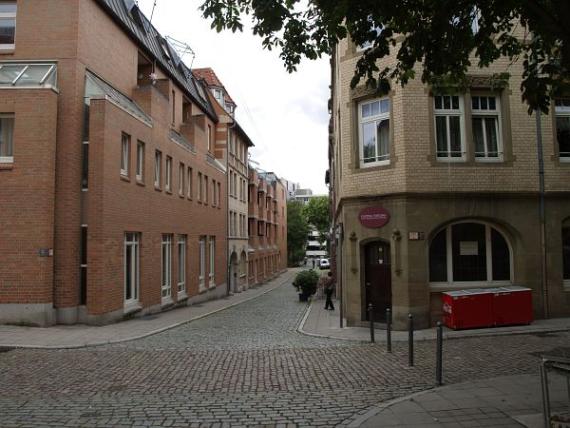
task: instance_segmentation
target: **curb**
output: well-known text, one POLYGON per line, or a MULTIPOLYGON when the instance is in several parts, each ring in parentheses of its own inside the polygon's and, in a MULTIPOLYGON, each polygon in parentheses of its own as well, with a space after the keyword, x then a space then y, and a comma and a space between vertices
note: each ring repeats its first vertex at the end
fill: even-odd
POLYGON ((0 344, 0 347, 4 348, 19 349, 76 349, 100 346, 105 345, 121 343, 137 340, 157 334, 203 318, 239 305, 255 299, 275 290, 285 284, 289 280, 283 280, 273 287, 263 291, 261 293, 243 300, 189 319, 171 324, 167 326, 159 328, 143 334, 120 339, 103 341, 85 344, 75 345, 23 345, 19 344, 15 345, 9 344, 0 344))

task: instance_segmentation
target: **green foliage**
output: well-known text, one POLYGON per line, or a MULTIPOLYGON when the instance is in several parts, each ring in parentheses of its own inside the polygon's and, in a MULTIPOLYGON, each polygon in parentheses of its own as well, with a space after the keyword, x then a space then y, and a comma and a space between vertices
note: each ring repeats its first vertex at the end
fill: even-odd
POLYGON ((312 270, 303 270, 296 275, 293 285, 301 289, 302 292, 307 296, 313 295, 316 292, 319 279, 319 275, 316 271, 312 270))
POLYGON ((329 197, 325 196, 320 197, 316 197, 309 200, 308 204, 304 206, 303 211, 308 223, 316 227, 321 236, 321 240, 324 240, 328 234, 331 224, 331 218, 329 202, 329 197))
POLYGON ((212 19, 212 27, 219 31, 223 29, 242 30, 242 15, 250 15, 253 22, 253 33, 261 36, 263 46, 268 49, 277 48, 288 72, 295 71, 302 58, 314 59, 330 53, 338 42, 348 36, 357 44, 372 43, 359 59, 351 86, 355 87, 361 81, 379 93, 387 93, 393 84, 406 85, 420 68, 422 81, 431 85, 444 75, 452 86, 462 86, 474 55, 480 68, 485 68, 503 56, 511 62, 521 60, 524 68, 521 90, 530 110, 541 109, 547 113, 551 95, 562 90, 570 75, 570 33, 567 26, 570 21, 570 0, 408 0, 390 1, 368 0, 309 0, 306 9, 299 0, 204 0, 201 9, 205 17, 212 19), (392 66, 378 69, 377 60, 396 52, 397 62, 392 66), (473 31, 472 23, 477 18, 479 30, 473 31))
POLYGON ((309 226, 303 213, 303 207, 302 203, 295 201, 287 203, 287 229, 288 251, 288 262, 290 266, 298 265, 299 262, 304 259, 305 253, 306 238, 309 231, 309 226))

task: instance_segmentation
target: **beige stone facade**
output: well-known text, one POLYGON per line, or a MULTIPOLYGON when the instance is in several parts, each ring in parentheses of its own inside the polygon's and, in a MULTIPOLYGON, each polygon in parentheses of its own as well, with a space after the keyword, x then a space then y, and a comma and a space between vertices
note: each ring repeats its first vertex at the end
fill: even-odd
MULTIPOLYGON (((349 325, 359 325, 367 319, 368 303, 377 303, 376 314, 380 318, 387 307, 391 308, 396 328, 404 328, 408 313, 413 313, 420 328, 432 325, 441 318, 441 291, 513 284, 532 288, 535 318, 570 315, 569 253, 568 232, 570 213, 570 159, 562 150, 557 137, 556 107, 550 114, 540 116, 544 160, 545 252, 541 245, 539 165, 536 115, 529 116, 520 91, 522 65, 499 61, 489 69, 473 68, 470 74, 471 87, 466 91, 444 98, 416 79, 405 87, 394 85, 389 96, 379 97, 363 86, 350 90, 350 83, 360 52, 348 39, 337 46, 332 59, 332 81, 330 157, 330 181, 337 234, 336 251, 338 283, 344 317, 349 325), (359 213, 369 206, 388 210, 391 219, 382 228, 363 227, 359 213), (492 74, 509 71, 511 76, 503 90, 492 90, 492 74)), ((383 60, 379 67, 394 64, 394 56, 383 60)))

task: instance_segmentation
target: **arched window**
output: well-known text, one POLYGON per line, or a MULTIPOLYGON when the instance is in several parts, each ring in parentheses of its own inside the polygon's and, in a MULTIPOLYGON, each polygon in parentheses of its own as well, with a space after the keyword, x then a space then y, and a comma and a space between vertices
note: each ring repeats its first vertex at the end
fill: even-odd
POLYGON ((478 283, 482 285, 503 285, 511 282, 511 254, 509 246, 504 236, 494 228, 487 224, 472 222, 462 222, 448 226, 437 233, 430 244, 429 253, 429 283, 442 283, 458 285, 469 283, 464 285, 474 285, 478 283))

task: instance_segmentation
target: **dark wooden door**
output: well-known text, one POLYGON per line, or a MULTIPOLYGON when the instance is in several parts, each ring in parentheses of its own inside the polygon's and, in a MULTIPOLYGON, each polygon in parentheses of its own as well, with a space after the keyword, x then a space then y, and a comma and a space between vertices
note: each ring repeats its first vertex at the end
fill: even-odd
POLYGON ((390 248, 389 244, 379 241, 365 245, 365 279, 366 301, 366 319, 369 319, 367 310, 369 303, 373 304, 375 321, 386 321, 386 309, 391 307, 392 296, 391 293, 391 277, 390 248))

